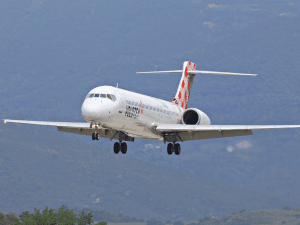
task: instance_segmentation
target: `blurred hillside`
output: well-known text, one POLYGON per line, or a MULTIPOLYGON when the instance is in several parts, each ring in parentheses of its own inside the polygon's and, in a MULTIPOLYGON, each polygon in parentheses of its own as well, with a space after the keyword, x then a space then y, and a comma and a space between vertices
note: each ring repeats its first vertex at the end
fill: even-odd
POLYGON ((152 163, 147 163, 140 160, 126 158, 83 141, 70 137, 34 127, 9 124, 0 124, 1 136, 0 162, 1 192, 0 211, 5 212, 15 210, 18 214, 26 210, 33 211, 34 207, 42 210, 46 207, 55 208, 65 204, 72 208, 78 207, 80 209, 86 207, 93 209, 104 210, 111 213, 133 216, 146 219, 152 217, 162 220, 192 220, 211 214, 218 216, 245 208, 251 210, 258 208, 263 209, 280 208, 286 204, 297 207, 296 203, 265 194, 261 194, 245 190, 214 180, 197 176, 152 163))
POLYGON ((252 224, 263 224, 278 225, 282 224, 297 225, 300 221, 300 217, 299 210, 269 210, 249 211, 241 210, 239 213, 233 212, 232 215, 225 215, 221 218, 217 218, 213 216, 209 216, 199 219, 195 224, 202 225, 213 225, 217 224, 222 225, 229 225, 252 224))

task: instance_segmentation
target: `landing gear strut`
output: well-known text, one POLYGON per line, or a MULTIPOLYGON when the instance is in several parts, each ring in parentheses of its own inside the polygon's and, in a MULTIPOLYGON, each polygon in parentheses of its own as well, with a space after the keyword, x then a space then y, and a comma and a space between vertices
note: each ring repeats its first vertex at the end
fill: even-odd
POLYGON ((120 140, 120 142, 115 142, 114 145, 114 153, 117 154, 118 154, 121 150, 122 154, 126 154, 127 152, 127 145, 124 141, 123 144, 120 140))
POLYGON ((167 152, 169 155, 173 155, 172 154, 174 151, 176 155, 179 155, 181 152, 181 148, 180 144, 176 143, 176 144, 169 143, 167 146, 167 152))
MULTIPOLYGON (((115 142, 114 145, 114 153, 117 154, 118 154, 121 150, 122 154, 126 154, 127 152, 127 145, 124 141, 123 143, 121 140, 119 142, 115 142)), ((92 133, 92 140, 99 140, 100 138, 99 139, 99 134, 97 132, 93 132, 95 133, 92 133)))

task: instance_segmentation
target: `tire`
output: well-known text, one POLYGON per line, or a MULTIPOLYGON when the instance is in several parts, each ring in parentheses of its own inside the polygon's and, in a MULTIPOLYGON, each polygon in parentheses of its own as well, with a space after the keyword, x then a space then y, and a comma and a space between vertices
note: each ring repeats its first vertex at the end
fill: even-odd
POLYGON ((99 134, 97 132, 95 135, 95 139, 97 140, 101 139, 99 137, 99 134))
POLYGON ((180 144, 176 143, 174 146, 174 150, 176 155, 180 155, 181 151, 181 147, 180 144))
POLYGON ((114 153, 117 154, 120 152, 120 147, 119 142, 115 142, 114 145, 114 153))
POLYGON ((170 155, 172 155, 173 151, 174 151, 174 147, 172 143, 169 143, 167 146, 167 153, 170 155))
POLYGON ((121 143, 121 150, 122 154, 126 154, 127 152, 127 144, 125 143, 121 143))
POLYGON ((92 140, 95 140, 95 133, 92 133, 92 140))

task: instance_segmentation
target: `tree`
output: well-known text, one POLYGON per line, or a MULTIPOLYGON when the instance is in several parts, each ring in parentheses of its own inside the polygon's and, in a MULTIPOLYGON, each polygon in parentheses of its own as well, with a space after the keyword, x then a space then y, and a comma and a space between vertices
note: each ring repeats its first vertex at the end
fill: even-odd
POLYGON ((8 225, 13 224, 18 221, 19 221, 19 220, 16 215, 9 213, 5 215, 4 213, 0 212, 0 224, 4 224, 8 225))
POLYGON ((93 211, 90 212, 86 215, 84 215, 84 210, 82 210, 81 216, 79 213, 79 218, 77 219, 78 225, 84 225, 93 223, 92 219, 91 218, 93 217, 92 213, 93 211))
POLYGON ((150 218, 146 221, 147 223, 147 225, 158 225, 158 221, 154 218, 150 218))
POLYGON ((96 224, 94 225, 107 225, 107 222, 102 221, 96 224))
MULTIPOLYGON (((44 219, 43 216, 38 209, 34 208, 35 213, 30 214, 29 211, 22 212, 21 216, 20 214, 20 220, 23 222, 18 221, 15 223, 16 225, 27 224, 33 225, 46 224, 47 221, 45 217, 44 219)), ((48 209, 47 206, 46 209, 42 212, 46 211, 47 213, 48 209)), ((57 224, 55 223, 51 223, 51 222, 48 224, 57 224)))
POLYGON ((72 210, 67 209, 65 212, 64 208, 65 209, 64 205, 63 205, 59 208, 57 213, 56 214, 52 208, 49 211, 47 206, 41 213, 38 209, 34 208, 34 213, 31 214, 27 211, 23 212, 20 216, 20 220, 23 222, 18 221, 14 224, 19 225, 29 224, 32 225, 42 225, 40 224, 55 225, 59 224, 62 225, 73 225, 77 222, 77 218, 75 218, 76 214, 74 214, 72 210))
POLYGON ((58 221, 60 225, 75 225, 76 221, 77 223, 78 218, 76 218, 76 215, 78 214, 74 214, 73 209, 72 210, 66 209, 68 210, 64 211, 65 207, 63 204, 58 210, 57 217, 57 221, 58 221))

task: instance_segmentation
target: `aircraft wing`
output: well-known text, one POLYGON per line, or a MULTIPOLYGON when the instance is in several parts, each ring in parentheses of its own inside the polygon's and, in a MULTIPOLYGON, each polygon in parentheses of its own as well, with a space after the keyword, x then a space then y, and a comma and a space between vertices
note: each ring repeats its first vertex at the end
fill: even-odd
POLYGON ((161 124, 156 127, 156 131, 163 133, 166 141, 183 141, 204 139, 217 138, 229 137, 240 136, 253 135, 252 130, 261 129, 273 129, 296 128, 300 128, 300 125, 195 125, 173 124, 161 124))
POLYGON ((90 128, 90 124, 89 123, 71 122, 56 122, 42 121, 38 121, 20 120, 15 120, 3 119, 4 123, 18 123, 34 125, 50 126, 59 127, 79 128, 90 128))
POLYGON ((14 120, 4 119, 4 123, 17 123, 35 125, 48 126, 52 126, 57 127, 57 130, 61 132, 71 133, 90 136, 97 130, 99 137, 103 138, 114 139, 118 140, 121 138, 122 140, 129 141, 133 142, 134 140, 135 139, 126 135, 123 135, 119 132, 115 130, 108 129, 101 126, 96 129, 95 128, 91 128, 89 123, 73 122, 60 122, 38 121, 18 120, 14 120))

